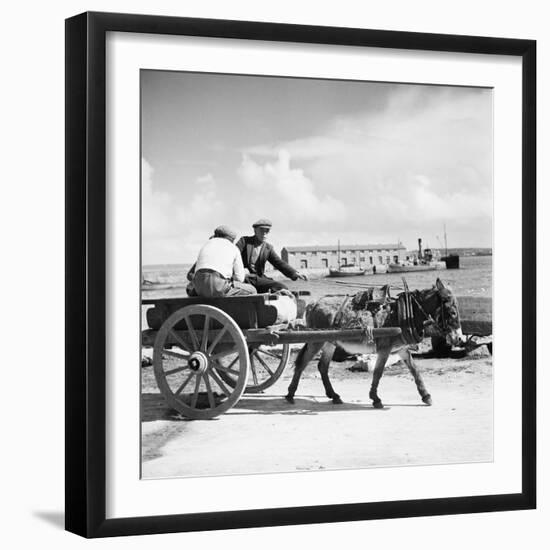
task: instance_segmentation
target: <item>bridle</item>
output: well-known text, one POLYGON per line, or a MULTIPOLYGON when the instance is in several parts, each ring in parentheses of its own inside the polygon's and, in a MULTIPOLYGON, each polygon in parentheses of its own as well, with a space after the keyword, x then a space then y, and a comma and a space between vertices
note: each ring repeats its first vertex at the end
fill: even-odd
POLYGON ((439 305, 435 312, 436 321, 434 321, 435 325, 444 333, 450 332, 449 328, 450 326, 449 320, 444 303, 445 301, 442 296, 440 291, 439 294, 439 305))

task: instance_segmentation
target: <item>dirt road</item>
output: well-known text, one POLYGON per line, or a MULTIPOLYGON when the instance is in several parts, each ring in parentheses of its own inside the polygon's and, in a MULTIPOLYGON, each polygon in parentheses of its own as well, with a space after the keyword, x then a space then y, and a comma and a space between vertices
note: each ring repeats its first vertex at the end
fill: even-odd
POLYGON ((290 405, 283 399, 292 373, 290 366, 279 382, 263 394, 243 396, 236 406, 218 419, 206 421, 188 421, 172 416, 155 388, 151 368, 144 369, 142 442, 143 478, 278 472, 416 464, 436 464, 492 461, 493 422, 492 360, 484 353, 464 359, 418 359, 427 387, 433 398, 433 407, 427 407, 421 402, 411 377, 401 363, 387 369, 378 391, 386 408, 374 410, 368 397, 371 373, 349 371, 350 363, 342 363, 331 368, 334 387, 346 403, 334 406, 326 397, 316 369, 309 367, 299 387, 295 405, 290 405))

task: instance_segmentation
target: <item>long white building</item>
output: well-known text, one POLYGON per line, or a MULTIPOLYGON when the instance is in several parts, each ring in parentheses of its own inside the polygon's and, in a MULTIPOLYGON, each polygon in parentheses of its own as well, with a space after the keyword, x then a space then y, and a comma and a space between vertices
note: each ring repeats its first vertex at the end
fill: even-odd
MULTIPOLYGON (((353 265, 361 267, 401 262, 406 259, 406 249, 402 243, 395 244, 340 245, 340 265, 353 265)), ((282 248, 281 255, 282 259, 296 269, 320 269, 338 266, 338 246, 333 245, 325 246, 289 246, 282 248)))

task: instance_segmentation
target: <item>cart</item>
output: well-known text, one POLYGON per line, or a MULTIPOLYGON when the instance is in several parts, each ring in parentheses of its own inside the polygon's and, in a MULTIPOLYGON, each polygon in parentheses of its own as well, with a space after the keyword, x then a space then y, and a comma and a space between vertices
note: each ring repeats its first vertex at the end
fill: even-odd
MULTIPOLYGON (((193 297, 179 298, 152 298, 142 300, 142 304, 155 306, 147 310, 148 328, 142 331, 142 346, 153 348, 153 367, 157 384, 168 405, 189 419, 211 419, 225 412, 235 405, 244 393, 258 393, 273 385, 281 376, 289 360, 291 344, 337 340, 359 340, 366 337, 362 329, 331 329, 323 330, 294 327, 287 323, 277 324, 277 300, 284 299, 275 293, 258 295, 216 298, 193 297)), ((401 328, 374 328, 374 338, 401 334, 401 328)))

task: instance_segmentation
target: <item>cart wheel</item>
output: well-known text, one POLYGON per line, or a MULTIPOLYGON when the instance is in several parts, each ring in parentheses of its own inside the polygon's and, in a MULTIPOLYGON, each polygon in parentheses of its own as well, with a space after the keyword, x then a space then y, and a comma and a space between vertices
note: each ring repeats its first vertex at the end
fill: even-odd
MULTIPOLYGON (((287 344, 275 347, 265 346, 249 346, 249 351, 250 367, 247 385, 245 389, 245 393, 258 393, 272 386, 279 379, 287 365, 290 357, 290 346, 287 344)), ((236 381, 236 377, 231 373, 221 372, 220 374, 225 382, 231 387, 235 387, 236 381)), ((235 351, 224 358, 224 363, 229 367, 238 359, 235 351)))
POLYGON ((163 323, 157 335, 154 346, 153 359, 154 372, 158 387, 169 405, 186 417, 193 419, 211 419, 227 411, 237 402, 244 392, 249 370, 249 362, 248 349, 242 331, 233 319, 220 309, 207 305, 189 305, 175 312, 163 323), (230 367, 222 365, 221 359, 231 352, 236 358, 230 367), (229 375, 234 383, 231 387, 222 380, 229 375))

